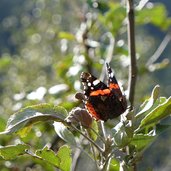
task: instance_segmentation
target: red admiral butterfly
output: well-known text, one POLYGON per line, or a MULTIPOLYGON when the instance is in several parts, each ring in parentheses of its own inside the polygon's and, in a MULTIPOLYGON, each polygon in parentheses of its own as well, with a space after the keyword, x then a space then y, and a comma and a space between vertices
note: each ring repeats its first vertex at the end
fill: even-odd
POLYGON ((127 104, 126 100, 125 95, 123 95, 121 91, 117 81, 108 63, 106 63, 108 78, 108 86, 104 83, 99 80, 94 76, 89 73, 83 72, 82 73, 80 77, 82 83, 84 87, 84 89, 85 101, 84 99, 85 106, 88 111, 96 120, 100 120, 107 121, 108 119, 112 119, 117 117, 123 113, 124 113, 127 108, 127 104))

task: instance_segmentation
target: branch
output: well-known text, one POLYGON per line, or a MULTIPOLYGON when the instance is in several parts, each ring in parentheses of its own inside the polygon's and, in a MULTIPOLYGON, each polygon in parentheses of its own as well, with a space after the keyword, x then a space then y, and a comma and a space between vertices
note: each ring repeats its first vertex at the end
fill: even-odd
POLYGON ((171 32, 168 32, 165 36, 163 40, 157 49, 147 62, 146 65, 148 67, 156 61, 161 55, 167 46, 168 44, 171 40, 171 32))
POLYGON ((136 64, 136 60, 135 43, 135 39, 134 16, 134 7, 133 0, 127 0, 127 12, 128 22, 127 26, 128 32, 128 48, 130 59, 129 76, 129 83, 128 87, 129 91, 129 95, 128 98, 130 102, 130 110, 132 110, 133 109, 134 101, 135 88, 136 82, 137 68, 136 64))

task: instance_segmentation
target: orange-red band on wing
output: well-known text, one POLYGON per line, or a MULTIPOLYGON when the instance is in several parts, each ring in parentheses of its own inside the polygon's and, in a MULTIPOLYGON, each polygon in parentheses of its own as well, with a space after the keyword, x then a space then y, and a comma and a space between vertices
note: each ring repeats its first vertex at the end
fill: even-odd
POLYGON ((100 118, 98 114, 96 112, 91 104, 87 102, 86 105, 86 107, 89 113, 97 120, 101 119, 100 118))
POLYGON ((99 90, 93 91, 90 93, 90 97, 91 96, 103 95, 110 94, 110 90, 108 89, 102 89, 104 90, 99 90))
POLYGON ((109 87, 110 87, 111 90, 112 88, 115 89, 119 89, 119 85, 118 84, 110 83, 109 87))

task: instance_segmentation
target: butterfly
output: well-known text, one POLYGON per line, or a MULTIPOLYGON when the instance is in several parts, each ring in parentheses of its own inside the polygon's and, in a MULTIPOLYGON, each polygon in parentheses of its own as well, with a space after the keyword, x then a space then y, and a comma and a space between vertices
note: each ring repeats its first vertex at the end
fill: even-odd
POLYGON ((95 118, 96 120, 100 120, 107 121, 108 119, 112 119, 117 117, 124 113, 126 111, 127 107, 127 103, 125 95, 123 94, 113 73, 111 68, 108 63, 106 63, 106 67, 108 78, 108 84, 106 85, 105 83, 101 81, 91 74, 86 72, 82 72, 80 78, 83 85, 84 91, 84 97, 85 95, 84 101, 85 107, 91 116, 95 118))

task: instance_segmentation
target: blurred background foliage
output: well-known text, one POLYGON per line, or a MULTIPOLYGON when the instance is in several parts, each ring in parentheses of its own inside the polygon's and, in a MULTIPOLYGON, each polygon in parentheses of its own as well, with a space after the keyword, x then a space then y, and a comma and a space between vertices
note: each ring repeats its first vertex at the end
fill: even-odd
MULTIPOLYGON (((77 91, 81 91, 81 87, 79 77, 81 71, 89 71, 98 77, 105 78, 102 71, 105 60, 111 61, 111 65, 114 69, 117 77, 123 84, 126 90, 127 84, 129 60, 128 54, 126 26, 126 9, 125 0, 121 1, 89 0, 85 1, 79 0, 75 1, 63 0, 17 0, 13 1, 5 0, 1 0, 0 9, 0 103, 0 132, 5 129, 6 122, 10 115, 25 106, 45 102, 49 102, 58 105, 62 105, 69 111, 75 106, 79 105, 74 96, 77 91)), ((163 96, 170 96, 171 86, 170 76, 171 68, 169 63, 171 46, 170 42, 171 8, 171 2, 166 0, 155 1, 135 0, 136 42, 139 75, 137 81, 135 100, 136 110, 146 97, 150 95, 153 86, 157 84, 161 85, 161 92, 163 96), (155 53, 165 37, 167 41, 162 44, 166 46, 163 53, 155 53), (150 61, 153 57, 158 57, 154 60, 150 61)), ((170 129, 164 133, 146 151, 145 155, 139 165, 139 170, 144 170, 145 168, 152 167, 156 170, 169 170, 170 166, 170 129)), ((30 134, 22 140, 36 148, 41 148, 47 144, 52 148, 57 150, 62 142, 58 138, 53 130, 52 125, 47 123, 33 128, 30 134)), ((42 163, 38 166, 39 161, 33 161, 28 156, 8 162, 0 161, 0 168, 8 170, 17 168, 19 162, 21 168, 34 167, 39 171, 44 167, 42 163)), ((7 136, 0 139, 0 145, 6 145, 20 142, 17 136, 7 136)), ((49 166, 46 166, 46 170, 53 169, 49 166)))

